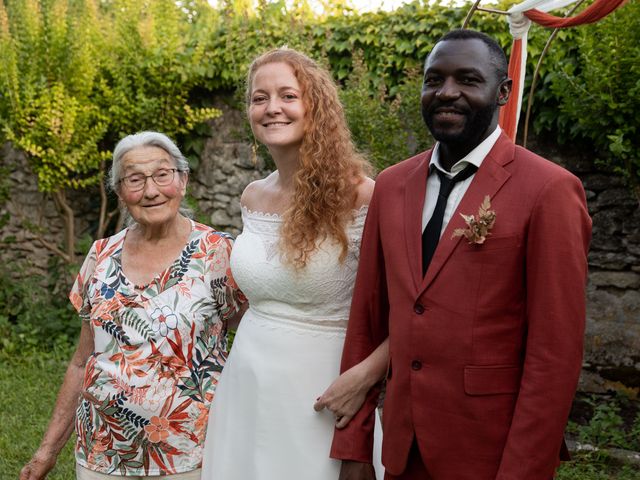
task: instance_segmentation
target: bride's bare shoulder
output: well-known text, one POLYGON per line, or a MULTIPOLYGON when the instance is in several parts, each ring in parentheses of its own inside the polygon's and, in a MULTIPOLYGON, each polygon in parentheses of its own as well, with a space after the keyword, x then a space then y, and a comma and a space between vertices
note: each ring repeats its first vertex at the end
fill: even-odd
POLYGON ((355 207, 353 208, 358 209, 369 204, 372 196, 375 185, 374 180, 368 177, 364 177, 360 182, 357 187, 357 195, 355 207))
POLYGON ((247 185, 244 190, 240 199, 241 205, 250 210, 257 211, 261 211, 264 207, 265 199, 268 195, 269 186, 273 183, 273 174, 270 175, 262 179, 256 180, 247 185))

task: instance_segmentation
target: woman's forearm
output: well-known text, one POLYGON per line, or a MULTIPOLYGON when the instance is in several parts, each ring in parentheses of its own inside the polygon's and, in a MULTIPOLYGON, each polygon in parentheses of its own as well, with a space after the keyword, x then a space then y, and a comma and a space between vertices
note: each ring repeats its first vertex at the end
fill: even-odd
POLYGON ((389 356, 389 340, 387 337, 370 355, 359 364, 356 366, 362 369, 364 377, 368 390, 385 377, 387 369, 389 356))
POLYGON ((336 414, 336 428, 344 428, 361 407, 365 401, 368 393, 373 386, 385 377, 388 362, 389 352, 388 339, 385 339, 366 359, 352 367, 337 378, 317 400, 313 407, 317 411, 327 408, 336 414))
POLYGON ((51 420, 47 428, 40 446, 31 459, 22 469, 19 476, 19 480, 43 480, 47 474, 55 465, 58 455, 66 443, 73 430, 76 406, 82 387, 85 365, 94 348, 93 336, 88 322, 83 322, 77 347, 68 367, 61 387, 57 397, 51 420))
POLYGON ((75 414, 79 397, 81 392, 86 362, 93 351, 93 340, 89 325, 84 321, 76 350, 67 368, 62 385, 58 394, 51 419, 38 451, 57 456, 66 443, 73 431, 75 414))
POLYGON ((74 425, 74 420, 77 403, 81 390, 84 370, 72 364, 70 364, 66 372, 63 383, 58 395, 50 422, 39 448, 39 450, 55 456, 57 456, 66 443, 73 431, 74 425))

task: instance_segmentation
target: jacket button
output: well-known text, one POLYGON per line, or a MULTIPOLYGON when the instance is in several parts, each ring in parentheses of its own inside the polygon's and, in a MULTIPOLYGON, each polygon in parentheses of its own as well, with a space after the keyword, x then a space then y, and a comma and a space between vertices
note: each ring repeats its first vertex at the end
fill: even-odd
POLYGON ((424 306, 420 304, 416 304, 414 307, 414 312, 419 315, 423 314, 425 310, 425 308, 424 306))
POLYGON ((416 371, 420 370, 422 368, 422 364, 420 361, 416 360, 413 360, 411 364, 411 368, 416 371))

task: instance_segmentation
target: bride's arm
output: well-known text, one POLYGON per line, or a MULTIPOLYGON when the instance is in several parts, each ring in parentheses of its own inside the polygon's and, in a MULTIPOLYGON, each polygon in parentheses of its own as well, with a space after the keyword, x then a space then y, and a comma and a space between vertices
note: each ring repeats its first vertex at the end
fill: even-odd
POLYGON ((344 428, 358 411, 364 402, 368 391, 385 376, 388 363, 389 354, 388 337, 368 357, 358 364, 346 371, 336 379, 318 399, 314 405, 314 410, 319 411, 325 408, 333 412, 336 418, 336 428, 344 428))

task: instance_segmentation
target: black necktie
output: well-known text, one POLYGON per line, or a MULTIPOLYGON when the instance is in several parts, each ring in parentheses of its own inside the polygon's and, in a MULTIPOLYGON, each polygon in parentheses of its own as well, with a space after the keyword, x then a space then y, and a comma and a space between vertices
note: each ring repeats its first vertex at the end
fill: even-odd
POLYGON ((440 187, 436 205, 432 216, 427 224, 422 236, 422 271, 424 276, 433 256, 440 238, 444 215, 448 198, 455 184, 468 178, 476 172, 477 168, 474 164, 468 164, 463 170, 450 179, 445 173, 438 169, 436 169, 440 182, 440 187))

